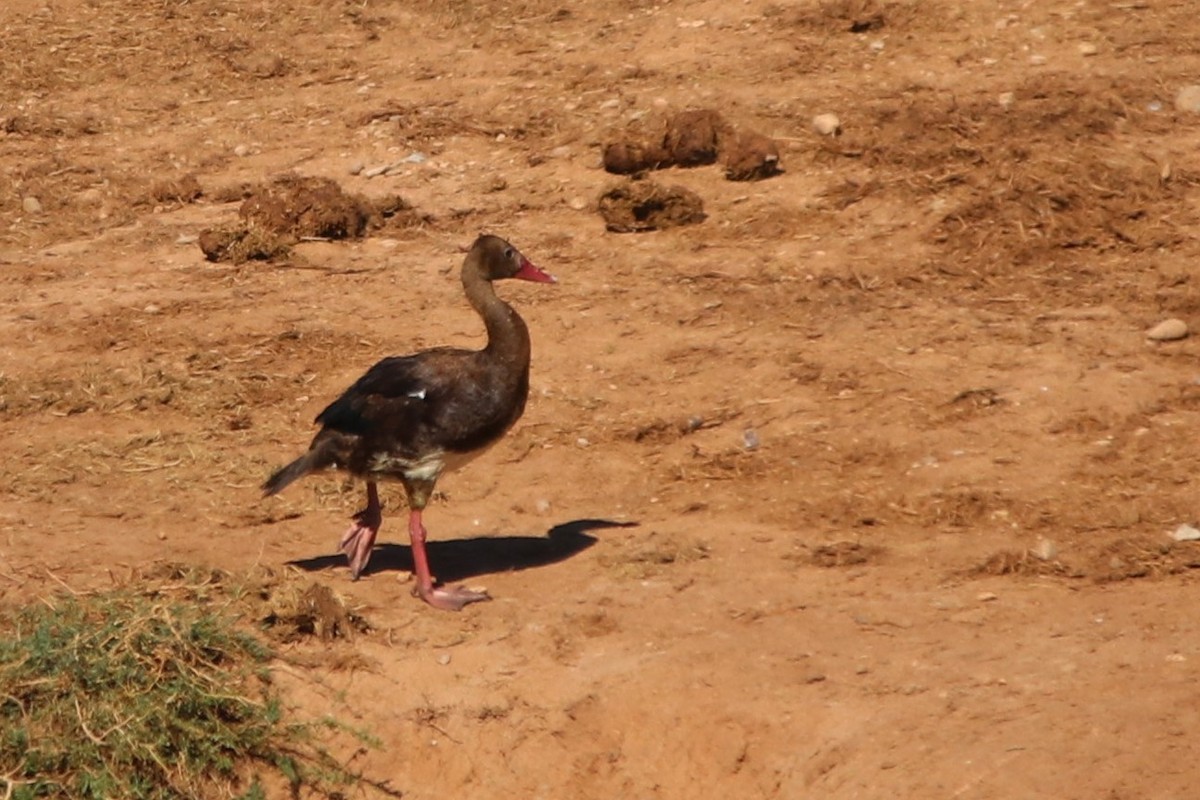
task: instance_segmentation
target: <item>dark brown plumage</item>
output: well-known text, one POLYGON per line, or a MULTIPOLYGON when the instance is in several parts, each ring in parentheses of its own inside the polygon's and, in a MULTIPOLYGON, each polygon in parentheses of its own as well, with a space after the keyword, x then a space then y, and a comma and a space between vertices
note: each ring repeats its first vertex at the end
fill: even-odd
POLYGON ((462 267, 462 283, 468 300, 483 319, 489 336, 486 348, 476 351, 443 347, 379 361, 315 418, 322 427, 305 454, 272 475, 262 486, 266 495, 275 494, 300 477, 332 467, 367 481, 368 502, 342 539, 341 548, 349 557, 352 575, 357 578, 365 567, 381 522, 376 481, 393 479, 404 484, 410 506, 409 528, 417 577, 417 593, 432 606, 457 610, 488 595, 461 588, 435 587, 428 565, 421 514, 441 474, 462 465, 499 440, 523 413, 529 389, 530 340, 527 327, 518 314, 495 294, 493 281, 512 278, 541 282, 554 282, 502 238, 481 235, 471 247, 462 267))

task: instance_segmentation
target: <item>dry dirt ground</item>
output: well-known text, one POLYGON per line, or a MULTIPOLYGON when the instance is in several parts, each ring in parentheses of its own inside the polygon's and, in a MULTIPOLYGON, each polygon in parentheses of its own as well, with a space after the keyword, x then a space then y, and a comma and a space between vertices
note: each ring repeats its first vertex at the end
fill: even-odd
POLYGON ((1172 542, 1167 532, 1196 520, 1196 429, 1200 421, 1200 341, 1147 342, 1145 330, 1168 316, 1199 322, 1200 116, 1175 110, 1176 90, 1200 78, 1200 21, 1185 0, 612 2, 7 0, 0 11, 0 494, 0 600, 12 603, 105 584, 160 561, 288 571, 342 593, 373 628, 349 640, 297 642, 278 674, 301 713, 331 713, 380 737, 382 748, 345 757, 412 797, 649 798, 1159 798, 1192 796, 1200 773, 1200 619, 1195 612, 1200 545, 1172 542), (313 415, 376 358, 438 344, 478 345, 483 335, 456 282, 463 249, 482 230, 505 235, 561 283, 501 286, 534 332, 533 394, 523 422, 489 455, 447 479, 427 516, 439 577, 488 587, 495 599, 458 615, 434 612, 412 598, 402 496, 389 489, 380 546, 366 579, 352 584, 335 546, 362 488, 315 477, 266 502, 256 486, 308 443, 313 415), (783 174, 757 183, 727 182, 717 165, 655 173, 703 197, 707 218, 698 225, 638 234, 606 233, 595 199, 617 179, 600 169, 601 145, 634 120, 688 108, 711 108, 780 142, 783 174), (423 214, 415 224, 383 224, 356 241, 304 241, 273 262, 208 263, 195 242, 201 230, 235 221, 243 187, 286 173, 327 177, 371 199, 399 193, 423 214), (841 136, 819 137, 809 122, 827 111, 841 116, 841 136), (169 190, 190 173, 201 194, 169 190))

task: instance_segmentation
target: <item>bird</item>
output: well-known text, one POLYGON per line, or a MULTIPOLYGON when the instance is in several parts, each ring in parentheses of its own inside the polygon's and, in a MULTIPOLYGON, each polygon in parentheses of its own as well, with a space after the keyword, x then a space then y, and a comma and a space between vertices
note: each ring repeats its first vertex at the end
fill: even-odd
POLYGON ((354 516, 338 547, 347 556, 352 579, 358 580, 367 564, 383 519, 377 483, 396 480, 404 487, 409 509, 408 529, 416 579, 414 593, 434 608, 457 611, 469 604, 491 599, 487 592, 459 586, 447 587, 434 581, 426 550, 427 533, 421 517, 441 476, 468 463, 498 442, 523 414, 528 396, 531 349, 529 329, 516 311, 496 294, 493 283, 506 278, 553 284, 557 279, 534 264, 506 240, 491 234, 480 235, 467 252, 460 274, 466 299, 483 320, 488 342, 481 350, 439 347, 379 360, 314 419, 321 428, 303 455, 273 473, 261 486, 265 497, 274 495, 301 477, 334 468, 366 482, 367 505, 354 516))

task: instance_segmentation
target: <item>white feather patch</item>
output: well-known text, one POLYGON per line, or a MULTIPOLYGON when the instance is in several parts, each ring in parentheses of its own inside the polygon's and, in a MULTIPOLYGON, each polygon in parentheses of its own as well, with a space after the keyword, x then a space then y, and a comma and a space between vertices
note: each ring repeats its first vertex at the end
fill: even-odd
POLYGON ((426 388, 421 388, 421 389, 407 393, 407 396, 414 398, 421 399, 425 399, 426 395, 426 388))
POLYGON ((436 451, 416 459, 406 459, 383 452, 374 454, 371 459, 369 468, 372 473, 393 474, 399 473, 412 480, 427 480, 436 479, 443 470, 445 465, 442 452, 436 451))
POLYGON ((374 479, 395 479, 402 475, 409 480, 435 480, 443 473, 460 468, 476 458, 489 448, 464 453, 434 451, 414 459, 407 459, 384 452, 379 452, 372 455, 368 465, 368 472, 374 479))

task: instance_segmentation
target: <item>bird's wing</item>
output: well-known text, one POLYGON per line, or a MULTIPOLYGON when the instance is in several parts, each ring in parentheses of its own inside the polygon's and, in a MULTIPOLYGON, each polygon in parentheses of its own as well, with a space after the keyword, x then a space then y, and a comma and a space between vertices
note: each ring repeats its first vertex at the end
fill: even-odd
POLYGON ((448 378, 455 373, 450 363, 458 360, 465 353, 449 348, 438 348, 415 355, 385 358, 373 366, 338 398, 320 413, 314 421, 325 428, 356 435, 382 434, 386 431, 397 433, 427 422, 437 407, 438 400, 449 391, 448 378))

